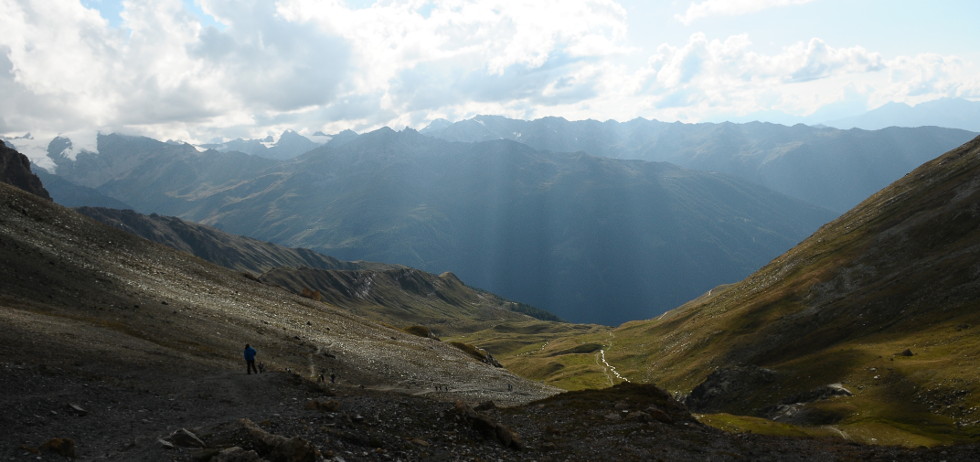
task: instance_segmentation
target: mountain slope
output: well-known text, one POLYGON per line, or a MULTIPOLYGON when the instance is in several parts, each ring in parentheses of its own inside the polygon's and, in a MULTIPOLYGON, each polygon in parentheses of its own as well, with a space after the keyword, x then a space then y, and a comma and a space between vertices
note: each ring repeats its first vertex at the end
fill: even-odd
POLYGON ((843 430, 868 434, 873 426, 892 430, 877 433, 878 440, 906 444, 933 444, 939 441, 960 441, 980 438, 980 390, 976 379, 980 354, 980 230, 980 144, 978 138, 922 166, 876 194, 743 281, 712 292, 654 320, 624 324, 614 332, 618 348, 606 354, 630 379, 656 382, 672 389, 689 391, 715 371, 724 371, 700 386, 698 405, 720 411, 780 417, 805 423, 837 423, 843 430), (808 404, 788 415, 779 413, 801 396, 832 383, 842 383, 854 396, 808 404))
MULTIPOLYGON (((242 275, 97 223, 70 210, 23 193, 4 184, 0 186, 0 222, 3 288, 0 298, 7 336, 29 335, 33 342, 3 341, 5 358, 48 357, 54 362, 92 355, 108 355, 120 363, 146 361, 164 369, 229 368, 229 360, 245 341, 261 346, 267 366, 306 371, 328 368, 378 384, 397 384, 411 375, 469 371, 468 358, 453 348, 421 341, 417 337, 382 327, 327 304, 310 301, 242 275), (40 326, 73 326, 74 335, 62 338, 40 326), (418 355, 417 348, 433 346, 439 355, 418 355), (334 358, 310 356, 311 352, 330 350, 334 358), (116 350, 115 342, 129 346, 130 350, 116 350), (34 331, 32 321, 42 330, 34 331)), ((488 369, 472 377, 483 381, 506 372, 488 369)))
POLYGON ((119 229, 194 255, 224 267, 250 273, 256 276, 280 267, 306 267, 316 269, 336 269, 351 270, 374 269, 389 269, 397 266, 378 263, 342 261, 307 249, 285 247, 241 236, 237 236, 222 232, 214 228, 185 221, 178 218, 158 215, 143 215, 130 210, 124 210, 94 207, 78 207, 77 212, 119 229))
POLYGON ((505 300, 493 294, 469 288, 450 273, 438 276, 402 266, 378 263, 341 261, 306 249, 289 248, 241 236, 230 235, 213 228, 159 215, 142 215, 129 210, 81 207, 78 212, 119 229, 194 255, 227 268, 250 273, 265 282, 283 287, 295 293, 315 297, 321 301, 342 307, 364 317, 402 327, 421 323, 439 334, 464 331, 506 321, 527 321, 529 315, 548 320, 559 320, 553 315, 529 306, 505 300))
POLYGON ((284 160, 293 158, 318 147, 320 143, 315 142, 291 130, 285 130, 273 144, 271 137, 261 140, 251 140, 237 139, 218 144, 203 144, 203 148, 212 149, 223 152, 235 151, 269 159, 284 160))
POLYGON ((37 175, 51 194, 53 200, 59 204, 68 207, 88 206, 97 207, 106 207, 118 209, 131 209, 129 205, 124 202, 101 193, 95 189, 77 185, 60 176, 39 169, 37 175))
POLYGON ((531 321, 531 316, 550 321, 559 321, 554 315, 529 306, 506 300, 493 294, 468 287, 450 272, 437 276, 412 268, 365 270, 334 270, 303 268, 278 268, 263 274, 259 280, 286 288, 298 293, 315 290, 315 296, 321 300, 350 310, 356 314, 400 327, 423 325, 438 336, 465 333, 503 323, 531 321))
POLYGON ((71 142, 58 137, 49 144, 49 155, 57 165, 56 173, 76 185, 96 189, 101 193, 135 207, 137 211, 173 215, 184 208, 187 201, 197 199, 215 189, 226 188, 236 184, 244 178, 252 178, 279 164, 275 161, 237 152, 199 151, 191 145, 166 143, 148 138, 114 134, 108 135, 99 134, 97 138, 97 152, 81 151, 73 159, 63 156, 63 146, 71 142))
MULTIPOLYGON (((561 154, 541 152, 515 142, 457 143, 430 138, 409 130, 402 132, 383 129, 314 150, 290 162, 258 170, 240 170, 237 180, 229 173, 211 180, 200 170, 194 178, 169 180, 178 164, 164 164, 153 153, 142 167, 137 159, 98 189, 129 200, 137 210, 171 214, 227 231, 293 247, 305 247, 346 260, 369 260, 402 264, 438 274, 449 270, 471 285, 548 310, 567 320, 614 324, 632 319, 649 318, 718 284, 738 280, 794 244, 833 214, 723 175, 690 171, 666 164, 608 159, 579 153, 561 154)), ((105 162, 139 151, 153 142, 122 137, 101 139, 99 151, 116 150, 105 162), (137 142, 134 148, 124 148, 126 141, 137 142)), ((201 155, 215 171, 222 159, 201 155)), ((68 175, 91 168, 77 166, 64 172, 68 175)), ((94 162, 96 158, 79 158, 78 164, 94 162)), ((190 159, 179 163, 193 168, 190 159)))
POLYGON ((452 124, 436 124, 422 131, 429 135, 453 141, 480 141, 507 139, 521 142, 538 149, 559 152, 581 151, 613 158, 669 162, 692 169, 722 172, 755 182, 787 195, 840 212, 845 211, 922 163, 971 139, 977 133, 936 127, 896 128, 876 131, 846 130, 801 125, 787 126, 755 122, 742 124, 724 123, 682 124, 640 119, 625 122, 571 121, 554 117, 528 121, 489 116, 478 117, 452 124))

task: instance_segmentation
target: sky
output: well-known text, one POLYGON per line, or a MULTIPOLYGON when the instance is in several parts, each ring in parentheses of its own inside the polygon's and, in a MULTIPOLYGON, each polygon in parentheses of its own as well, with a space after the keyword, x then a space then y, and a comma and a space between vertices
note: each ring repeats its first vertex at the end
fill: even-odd
POLYGON ((0 135, 50 137, 56 134, 116 132, 199 143, 276 135, 289 128, 305 134, 371 130, 382 126, 422 128, 434 119, 463 120, 483 113, 524 119, 557 116, 569 119, 626 120, 638 118, 688 122, 735 120, 826 120, 859 114, 889 102, 915 104, 941 98, 980 99, 980 2, 973 0, 663 0, 436 0, 379 1, 355 0, 0 0, 0 135))

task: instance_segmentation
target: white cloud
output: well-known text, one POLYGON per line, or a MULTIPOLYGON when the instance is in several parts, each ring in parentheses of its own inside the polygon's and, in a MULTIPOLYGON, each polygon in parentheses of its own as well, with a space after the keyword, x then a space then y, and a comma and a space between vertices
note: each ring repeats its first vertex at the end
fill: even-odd
POLYGON ((574 87, 586 93, 589 62, 625 52, 626 12, 613 1, 604 0, 513 2, 494 0, 378 3, 367 8, 352 10, 340 3, 309 0, 285 0, 278 5, 278 14, 293 21, 314 24, 321 29, 344 37, 351 46, 353 82, 350 89, 351 93, 380 93, 384 95, 379 102, 385 109, 400 113, 435 109, 441 106, 509 100, 530 100, 554 98, 574 87))
POLYGON ((858 73, 879 71, 885 68, 885 61, 879 54, 868 51, 861 47, 833 48, 820 39, 814 38, 805 44, 795 44, 782 55, 775 60, 784 63, 792 72, 783 77, 789 81, 805 81, 828 77, 840 73, 858 73))
MULTIPOLYGON (((455 119, 486 113, 525 118, 553 116, 626 120, 637 116, 698 121, 720 114, 778 111, 802 115, 842 99, 874 105, 889 101, 919 102, 940 97, 980 98, 980 73, 971 61, 939 53, 891 56, 857 45, 820 38, 756 47, 748 33, 716 37, 701 32, 664 42, 647 53, 633 48, 627 23, 657 31, 657 23, 636 22, 615 0, 541 0, 527 3, 502 0, 426 0, 380 1, 358 8, 343 0, 195 0, 201 10, 187 11, 188 0, 124 0, 119 18, 110 23, 75 0, 0 0, 0 133, 5 134, 117 131, 193 141, 211 141, 217 137, 263 137, 287 130, 334 132, 349 128, 361 131, 384 125, 417 127, 436 117, 455 119)), ((787 1, 701 1, 688 7, 684 17, 739 14, 791 3, 787 1)))
POLYGON ((36 130, 43 126, 58 133, 83 125, 108 131, 120 130, 160 137, 191 136, 210 138, 224 130, 279 131, 282 127, 258 126, 264 123, 310 124, 316 130, 338 119, 373 127, 404 118, 401 114, 437 110, 444 107, 516 107, 558 103, 594 95, 604 76, 600 60, 625 53, 626 13, 614 0, 553 0, 515 3, 504 0, 467 0, 381 2, 359 10, 339 1, 285 0, 199 0, 200 9, 222 27, 208 27, 179 0, 124 0, 118 25, 112 25, 76 0, 0 0, 0 71, 0 87, 15 96, 0 101, 0 112, 10 115, 0 121, 4 132, 36 130))
POLYGON ((827 90, 845 85, 847 80, 858 81, 870 79, 885 80, 889 74, 883 71, 900 67, 901 61, 891 61, 861 47, 834 47, 817 38, 787 46, 774 55, 757 52, 747 35, 735 35, 722 40, 709 40, 704 33, 696 33, 683 45, 662 44, 650 58, 648 68, 644 73, 649 79, 644 88, 651 105, 656 108, 673 108, 668 114, 677 115, 683 107, 687 117, 703 117, 709 111, 737 114, 762 110, 779 110, 794 113, 810 113, 820 106, 837 101, 842 92, 827 90), (814 82, 808 87, 821 88, 816 92, 805 89, 803 83, 814 82))
POLYGON ((814 0, 704 0, 696 3, 689 6, 683 15, 676 15, 676 19, 686 25, 689 25, 699 19, 714 16, 734 16, 752 13, 775 7, 779 7, 809 3, 814 0))
POLYGON ((974 73, 972 80, 963 77, 970 74, 969 67, 962 59, 934 54, 924 54, 910 57, 899 57, 889 62, 890 85, 878 90, 874 95, 880 104, 898 99, 904 100, 913 104, 941 97, 980 97, 980 82, 974 73))

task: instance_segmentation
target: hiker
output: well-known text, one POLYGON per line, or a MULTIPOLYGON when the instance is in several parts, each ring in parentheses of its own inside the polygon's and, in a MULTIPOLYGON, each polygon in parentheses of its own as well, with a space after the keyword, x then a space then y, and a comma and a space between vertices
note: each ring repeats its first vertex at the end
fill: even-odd
POLYGON ((246 362, 247 368, 247 374, 251 374, 254 369, 256 374, 260 373, 256 367, 255 362, 256 350, 246 343, 244 351, 244 358, 246 362))

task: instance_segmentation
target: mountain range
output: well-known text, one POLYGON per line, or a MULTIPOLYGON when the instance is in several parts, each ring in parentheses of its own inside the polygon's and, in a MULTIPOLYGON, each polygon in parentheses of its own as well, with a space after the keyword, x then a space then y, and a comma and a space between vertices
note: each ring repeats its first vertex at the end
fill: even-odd
POLYGON ((97 152, 81 151, 68 158, 70 140, 56 139, 49 148, 59 179, 47 182, 55 198, 71 205, 126 206, 142 212, 175 216, 292 247, 305 247, 346 260, 373 260, 406 265, 437 274, 450 271, 468 283, 547 310, 572 321, 612 324, 655 316, 718 285, 739 280, 809 234, 834 215, 753 186, 747 180, 842 211, 935 154, 962 143, 971 133, 958 130, 927 128, 866 131, 763 124, 668 124, 640 119, 624 123, 547 119, 520 121, 496 117, 481 117, 464 122, 433 124, 425 132, 381 130, 361 135, 349 131, 334 136, 328 144, 285 162, 234 152, 201 151, 193 146, 118 135, 99 136, 97 152), (687 170, 659 162, 624 160, 629 157, 663 159, 729 175, 687 170))
POLYGON ((199 145, 204 149, 212 149, 222 152, 236 151, 253 155, 264 158, 284 160, 293 158, 309 151, 321 145, 330 140, 329 136, 320 134, 313 136, 322 142, 314 141, 292 130, 286 130, 275 141, 271 136, 260 140, 239 138, 221 143, 210 143, 199 145))
POLYGON ((720 122, 725 121, 744 123, 764 121, 786 125, 802 124, 816 126, 832 127, 846 130, 854 128, 866 130, 877 130, 890 127, 939 127, 957 129, 980 133, 980 102, 962 98, 941 98, 914 104, 892 102, 867 110, 864 103, 856 102, 841 102, 827 105, 810 114, 804 116, 792 115, 784 112, 772 110, 739 115, 733 115, 712 121, 720 122))
POLYGON ((118 135, 99 136, 99 153, 80 153, 73 159, 56 157, 58 176, 130 204, 136 211, 176 216, 230 232, 294 247, 305 247, 344 260, 367 260, 406 265, 437 274, 450 271, 467 283, 552 312, 565 319, 610 324, 654 316, 718 284, 739 280, 834 216, 830 212, 725 175, 683 169, 670 164, 605 158, 581 153, 546 153, 512 141, 449 142, 410 131, 384 129, 362 135, 343 137, 285 163, 237 153, 200 152, 193 147, 118 135))
POLYGON ((844 118, 840 118, 825 122, 825 125, 842 128, 859 128, 869 130, 874 130, 889 127, 912 127, 933 126, 962 129, 980 133, 980 102, 954 98, 946 98, 921 103, 913 106, 903 103, 891 102, 862 114, 844 118))
POLYGON ((422 130, 424 134, 453 141, 481 141, 505 139, 521 142, 536 149, 559 152, 583 152, 613 158, 668 162, 690 169, 721 172, 760 184, 779 192, 842 213, 924 162, 975 137, 975 132, 934 127, 894 128, 872 131, 839 129, 801 125, 787 126, 756 122, 742 124, 726 123, 683 124, 637 119, 626 122, 585 120, 573 121, 553 117, 529 121, 493 116, 479 116, 475 118, 454 123, 439 121, 422 130))

